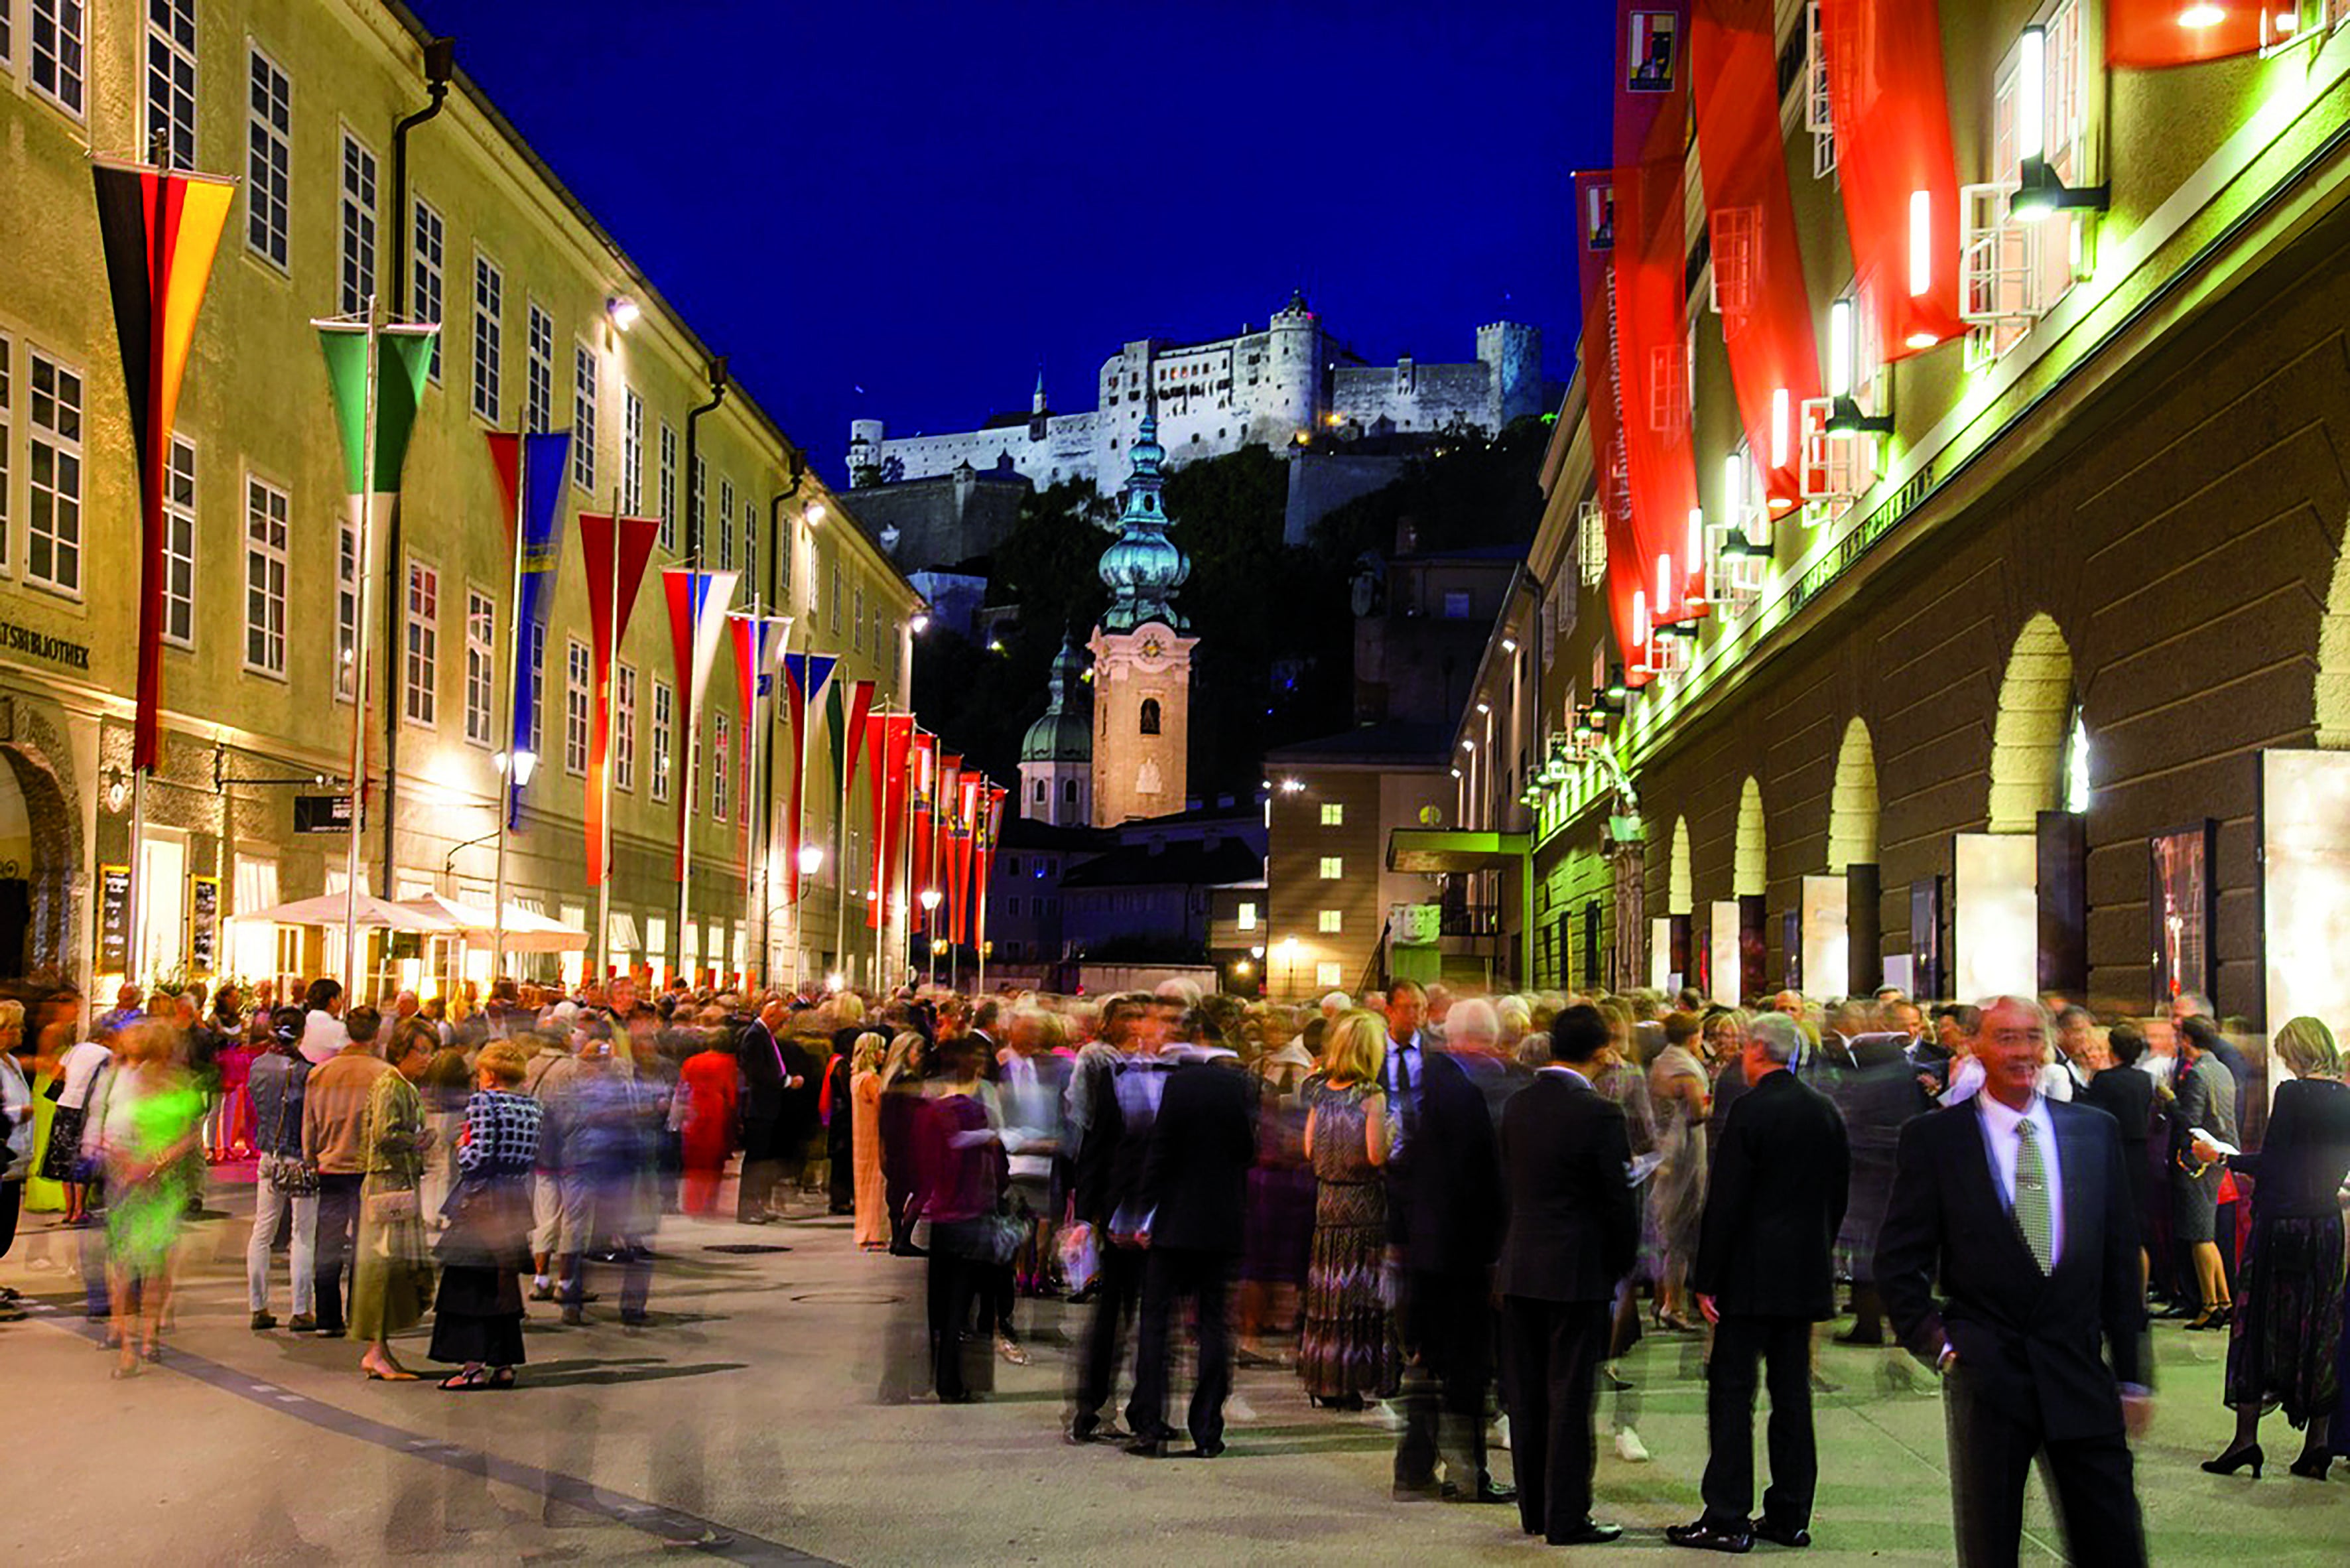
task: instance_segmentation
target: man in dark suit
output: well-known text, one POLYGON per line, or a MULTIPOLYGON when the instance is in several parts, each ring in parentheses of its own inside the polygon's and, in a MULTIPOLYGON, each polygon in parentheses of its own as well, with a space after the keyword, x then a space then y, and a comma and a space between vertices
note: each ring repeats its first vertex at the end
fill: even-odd
POLYGON ((1811 1325, 1834 1315, 1834 1249, 1846 1210, 1851 1162, 1846 1127, 1834 1104, 1789 1070, 1803 1050, 1801 1030, 1791 1019, 1774 1014, 1756 1019, 1744 1048, 1742 1066, 1750 1087, 1733 1108, 1715 1149, 1692 1283, 1706 1316, 1718 1326, 1707 1369, 1710 1456, 1701 1489, 1706 1509, 1698 1521, 1667 1530, 1675 1544, 1734 1552, 1749 1551, 1756 1536, 1792 1547, 1805 1546, 1817 1472, 1808 1382, 1811 1325), (1772 1406, 1768 1430, 1771 1478, 1761 1521, 1749 1521, 1753 1500, 1753 1414, 1758 1355, 1765 1364, 1772 1406))
MULTIPOLYGON (((1523 1072, 1497 1054, 1498 1027, 1490 1003, 1475 998, 1451 1007, 1454 1043, 1422 1052, 1413 1114, 1418 1133, 1406 1161, 1392 1162, 1388 1174, 1389 1244, 1401 1268, 1398 1323, 1407 1363, 1404 1375, 1405 1419, 1396 1456, 1393 1488, 1399 1501, 1438 1496, 1435 1469, 1440 1449, 1450 1467, 1445 1493, 1481 1503, 1514 1501, 1514 1490, 1490 1480, 1486 1448, 1486 1400, 1492 1376, 1492 1272, 1499 1251, 1504 1203, 1497 1150, 1496 1114, 1513 1090, 1523 1088, 1523 1072)), ((1399 984, 1388 997, 1391 1010, 1406 993, 1399 984)))
POLYGON ((2127 1435, 2141 1430, 2151 1411, 2150 1370, 2134 1205, 2116 1126, 2104 1111, 2047 1100, 2035 1086, 2049 1053, 2048 1014, 2032 1000, 2001 998, 1984 1007, 1971 1048, 1987 1073, 1976 1097, 1908 1122, 1899 1138, 1894 1187, 1877 1252, 1877 1275, 1889 1317, 1903 1344, 1944 1376, 1958 1554, 1961 1564, 2012 1564, 2017 1559, 2025 1476, 2034 1458, 2043 1454, 2071 1562, 2138 1566, 2147 1561, 2127 1435))
MULTIPOLYGON (((1101 1412, 1112 1396, 1120 1344, 1138 1309, 1145 1269, 1138 1231, 1141 1211, 1136 1201, 1151 1128, 1171 1064, 1159 1051, 1168 1023, 1161 1009, 1148 996, 1114 997, 1104 1006, 1103 1042, 1118 1050, 1107 1072, 1086 1072, 1086 1123, 1076 1162, 1073 1210, 1076 1221, 1092 1231, 1098 1259, 1094 1310, 1074 1372, 1071 1406, 1065 1437, 1072 1443, 1122 1440, 1128 1434, 1103 1421, 1101 1412)), ((1130 1425, 1139 1418, 1131 1398, 1127 1412, 1130 1425)))
POLYGON ((1136 1237, 1145 1254, 1134 1394, 1130 1414, 1134 1437, 1128 1452, 1160 1458, 1171 1433, 1165 1421, 1170 1320, 1177 1300, 1188 1296, 1195 1302, 1200 1365, 1187 1422, 1196 1458, 1213 1458, 1224 1451, 1222 1407, 1232 1382, 1232 1340, 1225 1299, 1245 1232, 1248 1174, 1255 1160, 1256 1094, 1236 1054, 1222 1047, 1180 1046, 1149 1132, 1137 1194, 1143 1223, 1136 1237))
POLYGON ((1554 1544, 1601 1543, 1619 1538, 1621 1527, 1594 1520, 1589 1513, 1595 1459, 1594 1406, 1596 1371, 1607 1345, 1610 1302, 1638 1252, 1638 1216, 1629 1179, 1628 1134, 1621 1107, 1592 1088, 1589 1075, 1610 1040, 1607 1022, 1595 1007, 1581 1003, 1562 1011, 1551 1028, 1551 1062, 1506 1106, 1499 1136, 1510 1215, 1497 1279, 1511 1362, 1511 1429, 1522 1526, 1554 1544))
POLYGON ((779 1123, 784 1114, 789 1073, 776 1032, 786 1013, 783 1002, 771 1000, 742 1032, 736 1054, 743 1083, 740 1113, 743 1155, 738 1184, 737 1221, 748 1224, 766 1224, 774 1219, 767 1203, 777 1177, 775 1156, 779 1123))

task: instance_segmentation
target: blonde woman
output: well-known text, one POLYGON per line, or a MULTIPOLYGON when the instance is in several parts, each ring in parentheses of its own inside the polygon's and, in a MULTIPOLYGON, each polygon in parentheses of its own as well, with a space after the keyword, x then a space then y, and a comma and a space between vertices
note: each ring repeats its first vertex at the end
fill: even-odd
POLYGON ((1342 1012, 1326 1029, 1324 1041, 1325 1071, 1308 1081, 1303 1095, 1309 1107, 1305 1132, 1305 1149, 1317 1181, 1315 1230, 1306 1283, 1305 1319, 1299 1349, 1299 1372, 1313 1403, 1356 1411, 1394 1386, 1399 1374, 1381 1283, 1386 1241, 1386 1203, 1382 1175, 1391 1141, 1382 1075, 1388 1030, 1380 1014, 1359 1009, 1342 1012))
POLYGON ((881 1033, 868 1032, 857 1036, 851 1056, 850 1105, 846 1113, 836 1106, 835 1116, 847 1115, 852 1122, 851 1157, 854 1167, 855 1233, 859 1247, 866 1251, 886 1251, 890 1235, 883 1167, 880 1116, 882 1098, 881 1070, 888 1045, 881 1033))
POLYGON ((880 1100, 876 1113, 884 1184, 884 1205, 889 1229, 889 1250, 896 1255, 917 1256, 911 1239, 918 1174, 918 1146, 921 1127, 924 1070, 929 1048, 921 1033, 908 1030, 893 1038, 879 1076, 880 1100))

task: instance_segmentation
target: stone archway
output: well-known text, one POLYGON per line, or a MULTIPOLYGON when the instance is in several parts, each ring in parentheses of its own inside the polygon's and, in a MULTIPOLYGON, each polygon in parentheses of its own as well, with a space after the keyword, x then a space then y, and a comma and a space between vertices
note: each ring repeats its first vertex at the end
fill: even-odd
POLYGON ((2345 526, 2343 548, 2337 556, 2318 630, 2314 695, 2314 743, 2321 749, 2350 749, 2350 526, 2345 526))
POLYGON ((1832 875, 1843 875, 1850 866, 1876 864, 1878 847, 1879 798, 1872 741, 1865 722, 1856 716, 1849 722, 1839 750, 1833 785, 1827 849, 1827 871, 1832 875))
POLYGON ((1691 858, 1688 824, 1685 816, 1676 819, 1669 852, 1667 914, 1684 916, 1693 913, 1694 906, 1691 858))
POLYGON ((0 744, 0 760, 5 760, 9 779, 23 798, 29 833, 30 853, 21 869, 0 874, 22 877, 27 885, 28 903, 25 962, 29 973, 47 969, 62 979, 73 979, 74 887, 83 858, 81 822, 49 758, 35 746, 22 741, 0 744))
POLYGON ((2074 665, 2068 645, 2054 619, 2043 611, 2033 615, 2022 629, 2011 653, 2002 682, 1991 757, 1987 829, 1991 833, 2028 833, 2034 829, 2039 813, 2057 809, 2064 800, 2065 768, 2074 703, 2074 665))
POLYGON ((1741 897, 1764 894, 1767 890, 1767 859, 1763 808, 1758 782, 1751 774, 1743 783, 1738 814, 1733 867, 1733 894, 1741 897))

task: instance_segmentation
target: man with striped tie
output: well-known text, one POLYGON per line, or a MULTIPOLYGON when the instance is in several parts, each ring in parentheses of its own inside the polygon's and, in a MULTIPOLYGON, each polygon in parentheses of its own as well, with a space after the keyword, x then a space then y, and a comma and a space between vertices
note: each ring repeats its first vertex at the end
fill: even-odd
POLYGON ((2102 1110, 2048 1100, 2036 1085, 2049 1056, 2051 1021, 2037 1002, 2004 996, 1985 1005, 1970 1048, 1987 1075, 1976 1096, 1907 1123, 1899 1138, 1895 1181, 1877 1253, 1877 1275, 1887 1314, 1902 1343, 1943 1376, 1959 1563, 1970 1568, 2017 1562, 2026 1472, 2043 1455, 2072 1563, 2140 1565, 2147 1560, 2127 1436, 2142 1431, 2150 1412, 2150 1373, 2136 1214, 2116 1124, 2102 1110))

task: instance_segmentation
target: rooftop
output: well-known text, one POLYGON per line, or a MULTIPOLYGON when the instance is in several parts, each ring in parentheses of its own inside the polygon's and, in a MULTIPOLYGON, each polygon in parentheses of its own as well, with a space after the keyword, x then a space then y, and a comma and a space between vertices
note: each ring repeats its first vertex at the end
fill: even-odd
POLYGON ((1451 732, 1437 723, 1389 721, 1285 746, 1267 753, 1268 766, 1284 763, 1384 763, 1434 767, 1443 763, 1451 747, 1451 732))
POLYGON ((1134 843, 1095 857, 1065 872, 1060 884, 1064 890, 1138 886, 1217 886, 1260 881, 1265 873, 1262 858, 1247 845, 1232 838, 1210 845, 1195 840, 1173 840, 1160 846, 1134 843))

